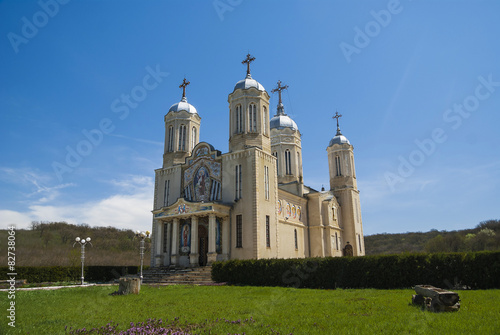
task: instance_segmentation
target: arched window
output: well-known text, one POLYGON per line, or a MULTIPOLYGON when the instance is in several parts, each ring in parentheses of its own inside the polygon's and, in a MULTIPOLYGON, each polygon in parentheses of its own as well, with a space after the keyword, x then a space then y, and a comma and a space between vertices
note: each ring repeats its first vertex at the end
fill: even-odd
POLYGON ((179 143, 178 150, 181 151, 185 151, 186 149, 186 126, 184 125, 180 125, 179 130, 179 143))
POLYGON ((273 155, 274 156, 277 158, 276 161, 276 169, 278 175, 279 173, 279 168, 278 161, 279 163, 278 154, 277 152, 274 152, 273 155))
POLYGON ((285 152, 285 168, 287 176, 292 174, 291 167, 291 159, 290 150, 287 149, 285 152))
POLYGON ((353 178, 356 178, 354 165, 354 161, 352 155, 351 157, 351 164, 352 174, 353 178))
POLYGON ((239 106, 236 106, 236 110, 235 114, 236 118, 236 133, 242 133, 243 131, 243 115, 241 105, 237 105, 239 106))
POLYGON ((298 242, 297 231, 298 230, 294 229, 294 235, 295 249, 298 250, 298 242))
POLYGON ((256 118, 256 105, 254 104, 250 104, 248 109, 249 117, 249 132, 255 132, 257 131, 256 118))
POLYGON ((300 169, 301 163, 300 154, 301 153, 297 152, 297 165, 298 169, 296 170, 298 170, 298 174, 300 174, 300 169))
POLYGON ((169 126, 168 131, 168 136, 167 151, 169 152, 173 152, 174 144, 174 130, 173 126, 169 126))
POLYGON ((267 119, 268 121, 267 111, 266 107, 263 107, 263 123, 262 121, 263 129, 263 134, 266 135, 267 135, 267 119))
POLYGON ((197 131, 195 127, 192 127, 192 131, 191 136, 192 134, 191 144, 192 142, 191 147, 191 151, 197 143, 196 142, 197 135, 197 131))
POLYGON ((341 165, 340 158, 339 156, 335 156, 335 162, 336 172, 336 176, 341 176, 341 165))

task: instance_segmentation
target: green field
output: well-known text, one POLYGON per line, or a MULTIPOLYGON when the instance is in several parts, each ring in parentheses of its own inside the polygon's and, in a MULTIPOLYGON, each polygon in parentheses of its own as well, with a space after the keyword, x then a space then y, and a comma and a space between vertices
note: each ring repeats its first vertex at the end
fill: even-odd
POLYGON ((139 295, 111 296, 118 286, 98 287, 68 288, 50 291, 16 291, 16 328, 7 326, 7 292, 1 292, 0 306, 1 314, 0 334, 65 334, 65 326, 76 328, 85 328, 101 327, 112 321, 118 323, 121 329, 125 329, 133 322, 141 322, 151 318, 174 320, 182 327, 189 327, 193 333, 230 334, 383 334, 500 334, 500 290, 459 291, 461 302, 460 312, 437 314, 423 311, 409 304, 413 290, 320 290, 266 287, 210 286, 143 286, 139 295))

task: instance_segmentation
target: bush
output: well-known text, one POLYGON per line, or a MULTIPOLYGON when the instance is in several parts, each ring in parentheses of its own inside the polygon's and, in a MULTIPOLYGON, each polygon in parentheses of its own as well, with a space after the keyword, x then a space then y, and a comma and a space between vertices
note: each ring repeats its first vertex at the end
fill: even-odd
POLYGON ((500 252, 479 252, 473 253, 408 254, 354 257, 287 259, 235 260, 214 263, 212 267, 212 280, 219 282, 227 282, 231 284, 258 286, 275 286, 311 288, 369 288, 384 289, 409 288, 419 284, 427 284, 450 289, 458 285, 478 289, 500 288, 500 252))
MULTIPOLYGON (((50 267, 16 267, 15 270, 17 274, 15 279, 26 279, 30 283, 52 282, 69 281, 80 281, 81 277, 81 267, 74 267, 52 266, 50 267)), ((92 282, 107 282, 125 275, 134 275, 139 273, 139 267, 135 266, 85 266, 84 271, 85 281, 92 282)), ((9 279, 7 274, 11 272, 7 267, 0 267, 0 280, 5 280, 9 279)))

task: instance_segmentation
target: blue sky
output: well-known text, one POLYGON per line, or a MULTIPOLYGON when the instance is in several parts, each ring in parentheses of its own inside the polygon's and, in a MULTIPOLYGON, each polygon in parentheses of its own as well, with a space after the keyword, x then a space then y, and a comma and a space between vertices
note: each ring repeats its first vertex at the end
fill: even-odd
POLYGON ((342 133, 353 143, 365 234, 461 229, 476 226, 480 221, 499 218, 500 180, 500 115, 500 22, 500 1, 259 1, 237 0, 196 1, 40 1, 0 1, 0 229, 12 224, 25 229, 32 220, 67 222, 145 230, 150 228, 155 169, 161 167, 164 136, 163 116, 181 97, 180 83, 185 76, 190 82, 186 95, 202 117, 200 138, 225 153, 228 148, 228 96, 236 82, 244 78, 246 69, 241 63, 248 51, 256 57, 251 74, 271 95, 273 109, 279 98, 271 93, 278 80, 290 86, 283 97, 286 112, 296 121, 302 134, 305 183, 314 188, 328 187, 329 181, 326 148, 337 127, 331 117, 339 110, 342 133))

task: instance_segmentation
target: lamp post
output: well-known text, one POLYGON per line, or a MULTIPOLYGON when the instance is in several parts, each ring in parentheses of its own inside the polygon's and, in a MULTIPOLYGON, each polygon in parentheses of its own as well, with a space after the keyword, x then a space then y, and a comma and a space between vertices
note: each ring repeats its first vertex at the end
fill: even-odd
POLYGON ((144 253, 145 245, 144 247, 145 242, 146 241, 144 240, 150 236, 150 231, 142 232, 138 230, 134 236, 141 239, 140 244, 140 257, 141 261, 140 270, 140 279, 142 284, 143 276, 143 265, 144 253))
POLYGON ((90 237, 84 238, 76 237, 73 246, 74 247, 76 243, 79 243, 81 246, 81 262, 82 266, 81 271, 81 285, 85 284, 84 283, 84 268, 85 250, 85 246, 88 244, 92 245, 90 237))

